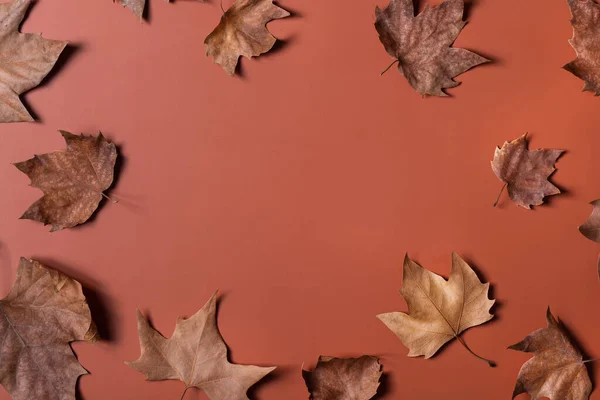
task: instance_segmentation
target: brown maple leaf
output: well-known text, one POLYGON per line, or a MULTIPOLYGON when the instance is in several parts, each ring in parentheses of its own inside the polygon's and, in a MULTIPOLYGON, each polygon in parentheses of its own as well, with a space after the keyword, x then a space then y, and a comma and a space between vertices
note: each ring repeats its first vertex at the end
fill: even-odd
POLYGON ((123 7, 127 7, 128 8, 138 17, 140 21, 142 20, 146 2, 146 0, 112 0, 114 1, 118 1, 123 7))
POLYGON ((583 91, 590 91, 594 92, 596 96, 600 95, 600 6, 594 0, 567 0, 572 15, 571 24, 573 28, 573 37, 568 41, 576 52, 577 58, 562 67, 585 82, 583 91))
POLYGON ((268 52, 276 42, 276 38, 267 30, 266 25, 270 21, 290 16, 289 12, 273 4, 272 0, 238 0, 224 13, 219 24, 206 38, 204 42, 207 46, 206 54, 213 57, 214 62, 220 65, 229 75, 233 77, 240 55, 249 58, 268 52))
POLYGON ((227 348, 217 326, 216 315, 216 291, 208 302, 193 316, 187 319, 178 318, 175 330, 171 338, 167 339, 150 326, 142 314, 138 310, 138 328, 141 350, 141 356, 137 361, 125 363, 145 375, 148 380, 153 381, 173 379, 185 382, 185 391, 192 387, 202 389, 211 400, 247 400, 246 391, 275 368, 232 364, 227 359, 227 348))
POLYGON ((53 399, 75 400, 75 388, 78 377, 88 373, 78 362, 69 344, 71 341, 84 340, 93 343, 99 339, 80 283, 35 261, 21 258, 13 286, 9 294, 0 301, 0 383, 15 400, 53 399))
POLYGON ((527 147, 526 134, 510 143, 505 142, 502 148, 496 148, 494 158, 491 162, 492 169, 496 175, 504 184, 498 198, 494 204, 495 207, 505 186, 508 189, 509 198, 520 206, 530 210, 532 205, 541 205, 545 196, 559 194, 560 190, 547 179, 555 170, 555 162, 565 150, 551 149, 538 149, 530 152, 527 147))
POLYGON ((377 316, 391 331, 395 333, 409 350, 409 357, 423 356, 427 359, 431 357, 447 342, 455 338, 472 354, 493 366, 492 362, 475 354, 459 335, 467 329, 485 323, 494 317, 488 312, 496 300, 488 300, 489 283, 482 284, 468 264, 455 253, 452 253, 452 268, 448 281, 421 266, 405 256, 403 268, 403 280, 401 293, 408 305, 408 314, 401 312, 384 313, 377 316))
POLYGON ((15 0, 9 3, 0 3, 0 122, 14 122, 33 121, 33 119, 19 98, 19 95, 39 85, 42 80, 46 77, 55 64, 60 54, 66 46, 68 42, 45 39, 39 34, 24 34, 19 32, 19 27, 25 16, 31 0, 15 0))
POLYGON ((451 47, 453 43, 466 23, 463 19, 464 0, 447 0, 433 8, 426 7, 424 11, 415 17, 413 0, 390 0, 389 6, 382 10, 376 7, 376 20, 375 25, 379 38, 388 54, 396 60, 384 72, 397 62, 399 71, 408 81, 413 88, 422 95, 447 96, 443 89, 455 87, 460 83, 452 79, 475 66, 491 61, 465 49, 451 47))
POLYGON ((508 348, 519 351, 533 353, 533 357, 522 365, 513 393, 513 398, 522 393, 527 393, 535 400, 543 397, 552 400, 583 400, 588 399, 592 389, 592 385, 585 365, 589 360, 583 361, 582 355, 566 334, 561 323, 557 321, 548 308, 546 316, 548 327, 540 329, 530 334, 522 341, 508 348))
POLYGON ((77 136, 65 131, 60 131, 67 144, 66 149, 36 156, 26 161, 13 164, 21 171, 30 177, 32 186, 41 189, 45 195, 31 205, 21 218, 33 220, 52 225, 51 231, 72 227, 87 221, 97 208, 103 196, 107 197, 103 192, 109 188, 112 183, 117 153, 115 145, 107 141, 101 133, 96 137, 83 135, 77 136))
POLYGON ((345 399, 360 400, 368 400, 376 395, 379 384, 379 380, 382 374, 382 369, 381 365, 376 357, 364 355, 358 358, 340 358, 320 356, 316 367, 312 372, 302 371, 302 374, 310 394, 310 399, 315 400, 341 400, 345 399))

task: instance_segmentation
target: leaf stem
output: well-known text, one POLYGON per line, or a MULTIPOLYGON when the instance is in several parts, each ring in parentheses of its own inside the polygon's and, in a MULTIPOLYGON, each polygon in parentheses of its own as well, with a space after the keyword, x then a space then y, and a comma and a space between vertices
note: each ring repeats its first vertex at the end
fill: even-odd
POLYGON ((505 182, 501 189, 496 200, 493 205, 493 207, 496 207, 504 190, 507 186, 507 185, 505 182))
POLYGON ((585 360, 582 362, 583 364, 591 362, 600 360, 600 358, 595 358, 593 359, 585 360))
POLYGON ((110 201, 114 204, 118 203, 118 200, 115 199, 115 200, 112 199, 105 194, 101 192, 99 193, 105 198, 110 201))
POLYGON ((187 385, 186 387, 180 398, 180 400, 183 400, 187 391, 189 388, 187 385))
POLYGON ((385 70, 384 70, 380 73, 380 77, 381 76, 391 68, 394 64, 399 63, 399 59, 394 60, 385 70))
POLYGON ((223 7, 223 3, 222 0, 220 2, 220 7, 224 16, 225 12, 225 11, 223 7))
POLYGON ((486 362, 490 367, 495 367, 496 364, 492 361, 484 358, 478 355, 472 351, 461 337, 457 335, 456 337, 459 342, 473 355, 479 359, 486 362))

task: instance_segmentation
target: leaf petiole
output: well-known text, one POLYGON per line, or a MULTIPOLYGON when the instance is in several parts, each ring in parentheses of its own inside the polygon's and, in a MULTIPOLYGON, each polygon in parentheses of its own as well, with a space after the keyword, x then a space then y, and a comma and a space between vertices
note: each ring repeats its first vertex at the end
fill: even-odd
POLYGON ((497 198, 495 202, 493 203, 493 207, 496 207, 498 203, 503 192, 507 185, 505 182, 501 189, 500 193, 499 193, 497 198))
POLYGON ((394 60, 385 70, 384 70, 380 73, 380 77, 381 76, 389 70, 394 64, 399 63, 399 59, 394 60))
POLYGON ((118 200, 115 199, 115 200, 112 199, 102 192, 99 193, 105 198, 110 201, 114 204, 118 203, 118 200))
POLYGON ((493 361, 486 359, 478 355, 471 350, 466 343, 461 337, 457 335, 456 338, 470 353, 479 359, 486 362, 490 367, 495 367, 496 365, 493 361))
POLYGON ((595 358, 593 359, 585 360, 582 362, 583 364, 596 361, 600 360, 600 358, 595 358))
POLYGON ((183 400, 187 391, 189 388, 187 385, 186 387, 180 398, 180 400, 183 400))

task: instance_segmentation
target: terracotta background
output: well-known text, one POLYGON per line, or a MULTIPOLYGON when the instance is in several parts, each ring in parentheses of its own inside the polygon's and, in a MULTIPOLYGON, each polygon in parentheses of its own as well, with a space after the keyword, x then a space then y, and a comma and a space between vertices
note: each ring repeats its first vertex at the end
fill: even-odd
MULTIPOLYGON (((386 374, 381 399, 508 399, 520 366, 530 356, 504 349, 543 325, 547 305, 566 323, 590 357, 600 357, 599 285, 595 266, 600 247, 576 231, 592 210, 587 202, 600 197, 600 99, 579 91, 584 84, 560 67, 575 57, 567 41, 572 35, 565 0, 477 0, 470 4, 467 25, 455 44, 495 59, 493 64, 476 68, 458 78, 463 85, 449 91, 453 98, 420 98, 394 68, 381 78, 378 73, 390 63, 373 27, 375 5, 385 6, 385 1, 281 1, 296 17, 270 23, 270 30, 284 42, 277 51, 254 60, 242 60, 242 77, 231 78, 204 56, 203 39, 220 20, 219 1, 150 1, 150 21, 140 25, 133 14, 108 0, 40 0, 33 8, 22 30, 72 42, 71 51, 44 85, 24 97, 41 122, 0 125, 0 292, 9 291, 20 255, 36 258, 82 281, 88 287, 95 317, 108 340, 97 345, 78 343, 73 346, 83 366, 92 373, 79 379, 83 399, 178 399, 184 385, 176 381, 150 383, 122 362, 140 356, 134 312, 138 306, 164 335, 171 336, 177 315, 189 316, 204 304, 216 288, 222 292, 218 322, 234 362, 280 366, 253 394, 255 400, 307 399, 300 366, 313 367, 318 355, 353 356, 367 353, 380 356, 386 374), (424 266, 447 277, 451 251, 457 251, 490 283, 498 303, 494 321, 466 332, 464 338, 476 352, 499 363, 493 370, 452 341, 431 360, 407 358, 404 345, 374 316, 381 312, 407 310, 401 296, 401 262, 406 252, 424 266), (120 147, 122 165, 113 194, 121 203, 104 205, 93 221, 78 228, 49 234, 49 227, 17 218, 41 193, 11 163, 64 147, 57 129, 90 133, 103 132, 120 147), (504 196, 498 208, 491 207, 501 185, 489 167, 495 146, 530 131, 531 147, 567 148, 552 181, 566 191, 534 211, 519 209, 504 196)), ((189 391, 186 400, 207 399, 201 391, 189 391)), ((592 366, 592 376, 598 381, 600 368, 592 366)))

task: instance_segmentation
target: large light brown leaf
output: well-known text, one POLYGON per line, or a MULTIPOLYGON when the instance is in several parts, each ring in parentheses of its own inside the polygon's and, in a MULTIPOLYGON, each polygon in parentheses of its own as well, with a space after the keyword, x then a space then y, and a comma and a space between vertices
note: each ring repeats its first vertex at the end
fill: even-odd
POLYGON ((583 91, 590 91, 594 92, 596 96, 600 95, 600 5, 593 0, 567 0, 572 15, 571 24, 573 28, 573 37, 569 41, 577 55, 576 59, 562 67, 584 81, 584 86, 583 91))
POLYGON ((502 148, 496 148, 494 158, 491 162, 492 169, 498 178, 505 183, 510 199, 520 206, 529 209, 534 205, 541 205, 545 196, 559 194, 560 190, 547 179, 555 170, 555 162, 565 150, 551 149, 539 149, 532 151, 528 150, 526 134, 510 143, 505 142, 502 148))
POLYGON ((447 96, 443 89, 455 87, 460 84, 452 79, 475 66, 490 61, 485 58, 465 49, 451 47, 453 43, 466 23, 463 19, 464 0, 447 0, 433 8, 426 7, 424 11, 415 17, 413 0, 390 0, 389 6, 382 10, 376 7, 376 18, 375 27, 379 35, 380 40, 390 56, 397 60, 400 73, 405 76, 411 86, 422 95, 447 96))
POLYGON ((238 0, 224 13, 219 24, 206 38, 204 42, 207 46, 207 56, 212 56, 215 63, 219 64, 229 75, 233 76, 240 56, 250 58, 268 52, 276 42, 276 38, 267 30, 266 25, 270 21, 290 16, 289 12, 273 4, 272 0, 238 0))
POLYGON ((54 66, 59 56, 68 42, 45 39, 39 34, 24 34, 19 32, 19 27, 25 16, 31 0, 13 0, 13 2, 0 4, 0 122, 11 122, 34 121, 31 116, 19 99, 19 95, 39 85, 54 66))
POLYGON ((171 338, 167 339, 150 326, 142 314, 138 310, 138 330, 142 356, 137 360, 126 364, 144 374, 148 380, 153 381, 172 379, 184 382, 186 390, 193 387, 203 390, 211 400, 247 400, 246 391, 275 368, 232 364, 227 359, 227 348, 217 327, 216 314, 216 291, 209 301, 193 316, 188 319, 178 318, 175 330, 171 338))
POLYGON ((72 227, 87 221, 96 209, 105 192, 112 184, 117 153, 115 145, 109 142, 100 134, 96 137, 83 135, 77 136, 65 131, 60 131, 66 142, 66 149, 50 153, 35 156, 30 160, 14 164, 18 169, 29 176, 31 180, 31 186, 39 188, 44 192, 44 196, 31 205, 21 218, 33 220, 52 225, 51 231, 72 227))
POLYGON ((382 373, 381 365, 376 357, 370 356, 362 356, 358 358, 337 358, 324 356, 320 356, 316 367, 312 372, 302 371, 302 374, 310 394, 310 400, 368 400, 376 395, 382 373))
POLYGON ((452 268, 448 281, 415 263, 406 254, 403 267, 403 280, 401 294, 408 304, 408 314, 401 312, 384 313, 377 316, 390 330, 395 333, 409 350, 409 357, 423 356, 427 359, 431 357, 447 342, 455 338, 474 355, 493 366, 492 362, 474 354, 459 335, 467 329, 485 323, 494 317, 488 312, 496 300, 488 300, 489 283, 482 284, 472 269, 454 252, 452 258, 452 268))
POLYGON ((0 301, 0 382, 15 400, 39 400, 46 399, 75 400, 75 388, 78 377, 88 373, 77 361, 69 344, 71 341, 84 340, 93 343, 99 339, 80 283, 35 261, 21 258, 15 281, 9 295, 0 301))
POLYGON ((514 350, 533 353, 533 357, 522 365, 513 393, 513 398, 522 393, 528 393, 533 400, 544 398, 552 400, 587 400, 593 388, 582 355, 566 334, 561 323, 557 321, 548 308, 546 316, 548 327, 540 329, 530 334, 522 341, 508 348, 514 350))

